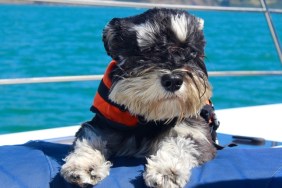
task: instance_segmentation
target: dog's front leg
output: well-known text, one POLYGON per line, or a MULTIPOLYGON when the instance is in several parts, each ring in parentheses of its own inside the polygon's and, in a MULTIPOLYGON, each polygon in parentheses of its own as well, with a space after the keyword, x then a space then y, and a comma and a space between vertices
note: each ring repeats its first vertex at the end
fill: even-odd
POLYGON ((107 154, 106 146, 106 142, 96 135, 90 127, 84 124, 77 134, 77 138, 74 144, 74 149, 65 159, 65 163, 61 169, 61 174, 68 182, 77 184, 82 187, 89 185, 94 185, 98 183, 107 176, 109 175, 111 164, 110 162, 106 160, 106 152, 107 154))
POLYGON ((189 138, 177 137, 170 137, 161 142, 159 149, 155 154, 150 156, 147 160, 146 170, 143 175, 146 185, 150 187, 165 188, 180 188, 185 186, 190 177, 191 173, 191 169, 199 164, 199 163, 196 157, 200 155, 193 140, 189 138))

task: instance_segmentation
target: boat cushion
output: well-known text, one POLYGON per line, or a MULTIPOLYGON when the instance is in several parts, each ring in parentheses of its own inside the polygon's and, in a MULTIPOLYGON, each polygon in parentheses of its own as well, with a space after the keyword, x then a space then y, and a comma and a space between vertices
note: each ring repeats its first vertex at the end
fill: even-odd
MULTIPOLYGON (((273 188, 282 187, 282 148, 268 148, 250 149, 229 148, 219 151, 215 159, 199 167, 193 169, 192 175, 190 181, 185 188, 199 187, 200 188, 215 188, 226 187, 231 188, 235 187, 246 188, 252 187, 261 188, 273 188)), ((70 150, 70 146, 68 145, 39 141, 32 141, 22 145, 6 146, 0 146, 0 187, 27 188, 39 187, 42 188, 48 187, 61 188, 76 188, 77 186, 67 183, 59 174, 60 167, 63 163, 63 158, 67 155, 70 150)), ((144 170, 145 159, 140 159, 122 157, 113 159, 113 165, 110 175, 94 188, 140 188, 146 187, 141 174, 144 170)))

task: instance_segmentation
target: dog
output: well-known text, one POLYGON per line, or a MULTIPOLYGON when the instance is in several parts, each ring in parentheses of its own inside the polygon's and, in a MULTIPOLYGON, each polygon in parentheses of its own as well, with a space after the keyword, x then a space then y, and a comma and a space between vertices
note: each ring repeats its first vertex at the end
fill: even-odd
POLYGON ((106 26, 103 32, 103 42, 108 55, 113 59, 108 68, 100 84, 91 109, 96 113, 93 119, 83 124, 76 134, 76 138, 73 144, 73 149, 65 159, 65 163, 62 167, 60 172, 66 181, 77 184, 82 187, 97 184, 109 175, 111 164, 109 158, 115 156, 122 156, 145 157, 147 161, 143 175, 145 183, 148 187, 167 188, 183 187, 188 183, 192 168, 202 164, 214 158, 216 151, 211 137, 209 124, 200 116, 201 109, 212 96, 212 87, 208 80, 207 70, 204 61, 204 53, 205 41, 203 31, 203 20, 194 16, 183 10, 179 10, 159 8, 150 9, 139 15, 123 18, 114 18, 106 26))

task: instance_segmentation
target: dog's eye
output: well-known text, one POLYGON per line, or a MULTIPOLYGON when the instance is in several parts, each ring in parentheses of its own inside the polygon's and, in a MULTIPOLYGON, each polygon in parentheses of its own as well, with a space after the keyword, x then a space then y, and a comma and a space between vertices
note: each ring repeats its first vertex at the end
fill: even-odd
POLYGON ((194 51, 190 53, 190 57, 194 59, 195 58, 197 57, 198 53, 195 51, 194 51))

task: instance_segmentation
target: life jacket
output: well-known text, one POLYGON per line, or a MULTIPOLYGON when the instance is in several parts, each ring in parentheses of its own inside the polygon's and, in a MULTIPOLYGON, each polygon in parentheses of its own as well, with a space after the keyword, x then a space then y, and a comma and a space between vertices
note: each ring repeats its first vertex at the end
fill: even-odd
POLYGON ((209 124, 211 131, 210 130, 212 138, 215 144, 217 141, 217 135, 216 131, 218 128, 220 124, 214 111, 215 111, 213 104, 211 100, 208 100, 204 106, 201 110, 200 114, 203 119, 209 124))
POLYGON ((95 96, 93 102, 91 110, 96 113, 102 114, 101 115, 114 123, 117 123, 125 126, 132 127, 137 126, 138 120, 138 118, 129 113, 126 109, 125 111, 122 106, 120 106, 109 100, 109 91, 111 87, 112 83, 110 76, 111 71, 117 66, 117 65, 116 61, 112 60, 107 68, 102 80, 99 86, 98 91, 95 96))
POLYGON ((226 147, 234 147, 238 145, 232 142, 228 144, 223 146, 218 143, 217 134, 217 132, 216 132, 220 125, 220 123, 217 118, 213 104, 211 100, 208 100, 204 106, 201 110, 200 114, 203 119, 208 123, 210 127, 210 131, 214 147, 218 150, 221 150, 225 148, 226 147))
MULTIPOLYGON (((92 125, 106 124, 112 128, 119 130, 131 132, 134 131, 135 134, 139 134, 140 137, 144 136, 153 136, 169 128, 173 127, 177 120, 177 118, 171 121, 164 120, 160 121, 144 121, 144 118, 139 116, 139 117, 133 115, 127 110, 122 106, 115 103, 109 99, 109 92, 112 85, 112 81, 110 75, 111 71, 117 66, 117 61, 112 60, 107 68, 105 73, 101 81, 91 107, 92 112, 96 113, 96 115, 91 122, 92 125)), ((200 114, 206 121, 210 125, 212 138, 215 144, 217 138, 216 131, 219 126, 219 121, 218 121, 214 112, 214 108, 212 103, 209 99, 205 105, 202 109, 200 114)))
POLYGON ((89 123, 96 126, 96 125, 100 126, 100 124, 106 124, 110 127, 117 130, 126 132, 130 133, 134 132, 137 137, 152 137, 170 128, 176 124, 177 117, 170 121, 165 120, 151 121, 147 121, 141 116, 137 116, 133 115, 127 110, 122 106, 115 103, 109 99, 109 92, 112 85, 110 74, 113 69, 117 66, 117 61, 112 60, 107 68, 98 88, 98 90, 94 98, 93 103, 90 110, 96 114, 92 120, 89 123))

